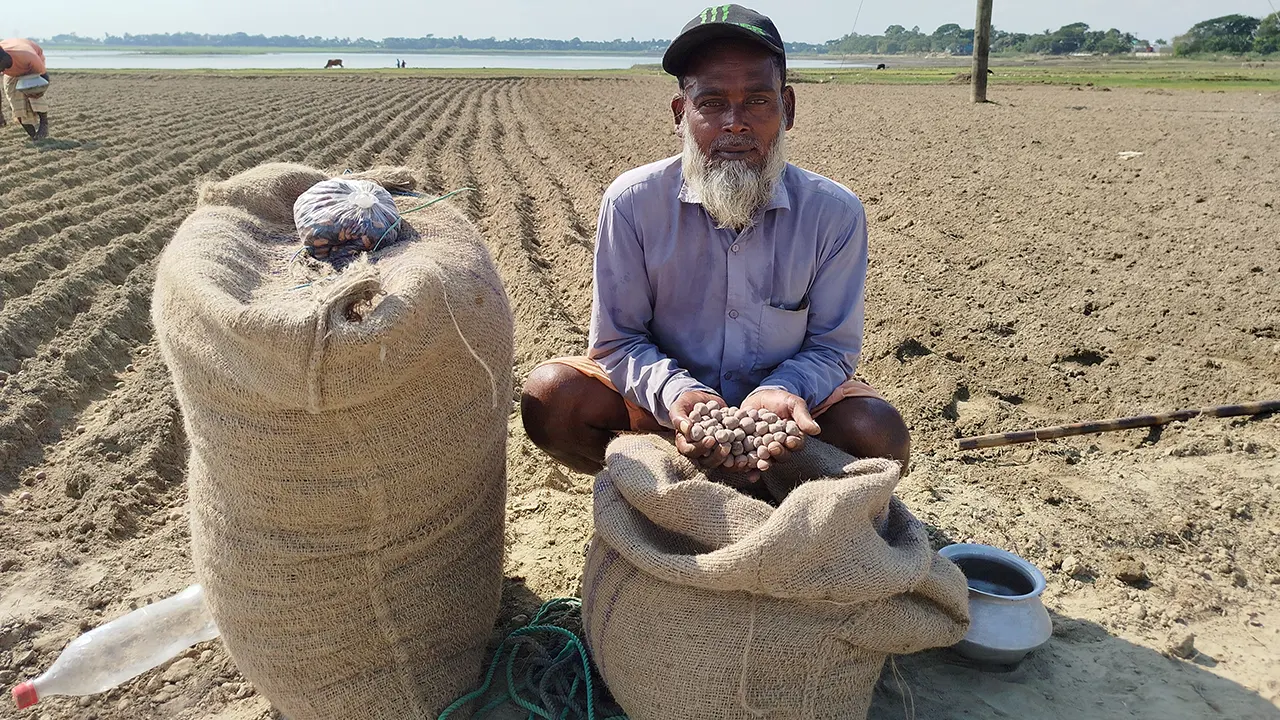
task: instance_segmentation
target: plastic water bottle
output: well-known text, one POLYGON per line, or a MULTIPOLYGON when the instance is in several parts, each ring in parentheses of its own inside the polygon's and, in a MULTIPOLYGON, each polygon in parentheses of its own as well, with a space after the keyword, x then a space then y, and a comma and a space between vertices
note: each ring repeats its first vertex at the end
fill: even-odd
POLYGON ((81 696, 104 692, 163 663, 194 644, 218 637, 219 631, 205 604, 202 586, 195 584, 178 594, 138 609, 82 635, 68 644, 49 670, 34 680, 22 683, 13 689, 12 694, 18 708, 26 708, 47 697, 56 695, 81 696))

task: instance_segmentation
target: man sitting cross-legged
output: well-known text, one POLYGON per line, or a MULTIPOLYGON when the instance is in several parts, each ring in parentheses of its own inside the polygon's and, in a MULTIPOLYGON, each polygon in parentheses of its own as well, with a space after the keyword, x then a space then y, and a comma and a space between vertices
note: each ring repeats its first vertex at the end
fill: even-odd
MULTIPOLYGON (((859 199, 843 185, 787 163, 785 134, 795 121, 795 93, 787 83, 783 43, 770 19, 734 4, 709 9, 689 24, 666 52, 663 67, 680 81, 671 108, 684 145, 683 154, 624 173, 603 197, 596 246, 589 356, 551 360, 535 369, 526 382, 522 400, 523 423, 531 440, 559 462, 586 474, 601 470, 607 443, 620 432, 678 428, 698 402, 716 400, 726 405, 768 410, 854 456, 896 458, 906 470, 909 434, 900 414, 868 385, 853 378, 862 343, 867 246, 866 218, 859 199)), ((677 436, 679 451, 710 468, 724 463, 726 452, 709 439, 694 446, 677 436)), ((745 486, 760 473, 744 464, 736 467, 745 486)))

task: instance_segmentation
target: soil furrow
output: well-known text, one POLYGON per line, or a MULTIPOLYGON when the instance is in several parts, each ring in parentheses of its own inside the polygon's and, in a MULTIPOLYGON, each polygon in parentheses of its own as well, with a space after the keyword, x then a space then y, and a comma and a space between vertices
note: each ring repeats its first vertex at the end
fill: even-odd
POLYGON ((135 346, 147 342, 151 332, 147 309, 155 264, 149 262, 129 272, 121 285, 109 285, 110 290, 99 289, 86 309, 78 314, 62 334, 57 347, 34 362, 24 365, 23 371, 6 382, 0 401, 0 478, 16 478, 20 469, 38 462, 44 451, 42 445, 55 441, 75 424, 76 414, 114 381, 113 371, 135 346), (47 378, 43 381, 26 381, 27 376, 47 378))
MULTIPOLYGON (((579 269, 593 264, 593 243, 586 235, 573 203, 562 182, 556 179, 557 169, 549 169, 546 163, 550 156, 532 146, 527 135, 526 121, 530 114, 520 101, 522 86, 512 84, 499 98, 498 115, 507 130, 502 134, 504 151, 510 171, 517 175, 530 196, 536 228, 538 266, 565 307, 567 320, 589 317, 591 303, 591 282, 581 275, 579 269)), ((574 326, 585 333, 585 323, 574 322, 574 326)))
MULTIPOLYGON (((449 106, 433 122, 430 132, 409 151, 408 156, 413 159, 414 165, 420 168, 425 177, 425 191, 442 194, 451 190, 445 184, 441 158, 456 136, 466 111, 476 100, 482 88, 478 83, 471 82, 451 94, 449 106)), ((457 198, 457 202, 465 204, 464 198, 457 198)))
MULTIPOLYGON (((129 167, 154 155, 155 147, 139 147, 122 155, 119 147, 129 147, 132 141, 128 134, 117 137, 113 134, 92 141, 98 145, 91 151, 74 150, 52 162, 46 153, 28 153, 27 167, 9 167, 0 173, 0 190, 15 205, 25 199, 21 193, 33 193, 28 188, 33 178, 57 178, 59 195, 75 188, 110 175, 121 167, 129 167), (11 189, 20 195, 7 195, 11 189)), ((217 108, 208 107, 194 108, 165 124, 161 122, 147 128, 158 138, 157 145, 162 148, 186 147, 190 138, 212 140, 208 129, 218 118, 217 108)), ((247 116, 245 120, 269 122, 276 117, 287 116, 284 110, 277 109, 263 109, 258 113, 247 116)), ((46 202, 57 199, 51 195, 46 202)))
POLYGON ((516 315, 516 369, 521 378, 537 363, 547 358, 542 355, 549 349, 561 355, 584 351, 585 334, 569 315, 563 301, 548 278, 546 264, 539 250, 540 238, 535 224, 534 203, 522 178, 512 170, 503 139, 506 134, 497 98, 510 87, 511 81, 493 81, 485 91, 479 111, 479 127, 469 162, 484 192, 478 224, 494 255, 516 315))
MULTIPOLYGON (((0 277, 12 291, 0 300, 0 330, 3 326, 11 304, 55 273, 61 272, 87 250, 109 242, 120 234, 137 231, 166 203, 185 196, 189 204, 195 201, 189 185, 212 166, 255 145, 255 138, 248 132, 241 134, 239 142, 228 145, 225 138, 209 147, 175 151, 175 156, 189 156, 158 176, 145 169, 136 169, 115 179, 114 185, 126 187, 66 213, 67 228, 45 240, 34 239, 13 255, 14 263, 0 273, 0 277), (85 218, 93 218, 86 226, 74 223, 83 222, 85 218), (145 179, 149 181, 129 186, 132 181, 145 179)), ((60 213, 50 218, 42 218, 35 226, 14 229, 25 237, 38 234, 36 228, 45 228, 59 221, 60 213)), ((305 127, 310 121, 307 117, 295 118, 294 127, 305 127)), ((0 345, 0 358, 4 357, 4 348, 0 345)), ((0 332, 1 344, 5 335, 0 332)))
POLYGON ((476 174, 469 161, 478 131, 480 103, 491 81, 477 80, 474 84, 474 90, 468 95, 464 104, 459 109, 454 126, 458 131, 451 132, 437 155, 438 161, 435 165, 439 174, 439 187, 451 189, 469 187, 474 190, 465 192, 451 200, 463 208, 473 222, 480 216, 486 191, 476 180, 476 174))
POLYGON ((543 107, 544 100, 536 91, 545 84, 530 79, 520 85, 518 94, 514 100, 523 132, 532 150, 532 155, 544 166, 547 177, 557 186, 557 193, 569 199, 570 205, 564 208, 565 218, 576 235, 588 239, 593 248, 596 221, 602 192, 601 182, 593 181, 590 174, 577 158, 565 152, 563 136, 557 137, 548 129, 546 113, 537 112, 534 108, 543 107))
POLYGON ((423 117, 444 100, 444 91, 441 87, 422 83, 405 83, 411 87, 406 94, 413 103, 393 118, 382 123, 381 129, 350 154, 348 162, 353 170, 369 169, 375 164, 375 158, 385 154, 393 141, 399 142, 416 132, 414 128, 421 128, 425 131, 427 124, 423 117))
POLYGON ((303 155, 305 164, 340 172, 345 168, 338 166, 346 162, 350 154, 374 132, 373 128, 385 125, 391 118, 401 116, 405 111, 403 101, 413 93, 412 87, 400 86, 395 94, 381 92, 373 93, 370 100, 376 98, 379 102, 361 103, 361 96, 348 98, 349 102, 366 108, 360 114, 352 116, 340 126, 341 131, 329 135, 334 138, 322 145, 311 145, 314 149, 303 155))
MULTIPOLYGON (((1047 720, 1073 720, 1101 707, 1126 708, 1139 720, 1189 720, 1206 716, 1273 717, 1280 635, 1272 635, 1280 576, 1276 478, 1280 476, 1280 417, 1179 422, 1158 433, 1127 432, 960 453, 954 437, 1173 408, 1280 396, 1280 301, 1274 239, 1280 235, 1272 188, 1280 185, 1280 155, 1263 119, 1274 117, 1277 98, 1263 95, 1000 87, 1001 102, 972 106, 963 88, 798 84, 799 118, 787 144, 792 161, 854 189, 863 202, 871 235, 865 342, 858 370, 898 408, 912 430, 913 467, 894 492, 926 525, 934 545, 957 541, 989 543, 1015 551, 1045 571, 1055 636, 1029 660, 1033 671, 1006 678, 946 664, 933 652, 899 658, 921 717, 985 717, 995 705, 1047 720), (1194 633, 1196 662, 1170 661, 1163 653, 1174 643, 1194 633)), ((483 233, 516 313, 516 387, 536 362, 585 347, 595 217, 603 189, 622 172, 679 151, 668 108, 674 81, 646 76, 512 80, 337 72, 322 74, 59 73, 53 143, 33 148, 13 126, 0 133, 0 531, 0 668, 16 682, 50 666, 65 640, 191 583, 182 421, 147 315, 156 254, 193 205, 196 184, 266 161, 306 162, 335 172, 383 163, 411 166, 429 192, 478 187, 454 200, 483 233)), ((579 586, 583 545, 591 536, 591 478, 564 471, 531 445, 514 411, 509 424, 505 572, 510 579, 499 625, 579 586)), ((271 712, 215 641, 197 647, 192 675, 168 685, 163 667, 97 697, 42 700, 47 719, 265 720, 271 712)), ((904 698, 878 689, 871 717, 894 717, 904 698)))
POLYGON ((396 137, 395 141, 380 152, 372 164, 377 165, 411 165, 410 158, 415 147, 429 141, 437 130, 439 121, 458 100, 458 82, 441 82, 431 88, 430 94, 431 104, 424 109, 415 111, 415 116, 410 122, 396 137))
MULTIPOLYGON (((93 337, 100 333, 118 334, 112 324, 93 321, 95 306, 86 302, 95 286, 115 287, 106 273, 129 273, 141 263, 150 261, 176 229, 187 209, 185 203, 179 203, 165 220, 156 222, 144 233, 115 240, 110 246, 91 249, 55 288, 48 288, 35 297, 0 318, 0 357, 26 357, 34 352, 38 355, 37 362, 66 357, 57 340, 50 340, 47 346, 41 338, 58 329, 58 318, 73 318, 71 324, 60 334, 85 335, 80 323, 88 316, 93 337)), ((20 438, 0 449, 0 473, 7 464, 24 455, 24 447, 35 438, 57 430, 92 398, 92 394, 102 383, 89 379, 83 383, 31 389, 6 415, 5 425, 0 427, 0 438, 20 438)), ((89 343, 99 363, 109 358, 116 361, 105 365, 112 368, 125 360, 128 347, 144 340, 144 336, 128 338, 126 342, 96 341, 89 343)), ((323 145, 344 128, 331 128, 315 137, 307 145, 323 145)), ((149 296, 134 294, 131 299, 142 304, 122 313, 146 316, 145 304, 149 296)), ((284 133, 266 151, 279 150, 293 142, 289 133, 284 133)), ((299 122, 315 122, 305 116, 299 122)), ((177 200, 177 189, 169 193, 177 200)))
MULTIPOLYGON (((39 207, 15 208, 14 213, 21 213, 30 219, 0 230, 0 253, 13 253, 16 249, 34 243, 48 228, 59 228, 73 225, 84 217, 92 217, 108 208, 119 207, 122 200, 129 200, 130 190, 119 190, 120 186, 146 179, 153 179, 157 172, 166 172, 166 168, 183 167, 184 161, 212 148, 224 147, 232 138, 244 141, 254 136, 245 130, 232 135, 213 136, 207 133, 195 135, 199 142, 195 145, 184 139, 164 144, 171 149, 168 154, 157 158, 155 148, 139 148, 121 161, 116 161, 116 173, 102 175, 90 187, 68 190, 60 208, 41 212, 39 207), (99 184, 106 188, 117 188, 113 194, 105 195, 94 186, 99 184), (128 169, 122 172, 118 169, 122 165, 128 169)), ((307 120, 294 118, 294 125, 304 127, 307 120)))

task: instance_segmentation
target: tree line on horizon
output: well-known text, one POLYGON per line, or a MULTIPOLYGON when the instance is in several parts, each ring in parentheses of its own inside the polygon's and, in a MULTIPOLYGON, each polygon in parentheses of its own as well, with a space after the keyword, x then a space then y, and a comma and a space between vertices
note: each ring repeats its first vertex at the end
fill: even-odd
MULTIPOLYGON (((1146 51, 1169 44, 1163 37, 1152 42, 1114 28, 1104 31, 1091 29, 1087 23, 1075 23, 1037 34, 1006 32, 993 27, 991 39, 991 53, 1056 55, 1085 54, 1112 55, 1146 51)), ((1173 47, 1175 54, 1186 56, 1211 53, 1245 53, 1268 54, 1280 52, 1280 13, 1274 13, 1263 19, 1238 14, 1220 17, 1198 23, 1185 34, 1175 37, 1173 47)), ((953 23, 942 25, 930 34, 923 33, 918 26, 908 29, 901 25, 892 25, 881 35, 849 34, 826 44, 827 52, 838 54, 885 55, 938 53, 963 55, 972 54, 974 30, 953 23)))
MULTIPOLYGON (((1120 54, 1151 46, 1149 42, 1139 39, 1131 33, 1122 33, 1114 28, 1107 31, 1094 31, 1085 23, 1075 23, 1053 31, 1047 30, 1041 34, 1013 33, 993 28, 991 39, 991 53, 1005 53, 1063 55, 1078 53, 1120 54)), ((861 35, 852 33, 830 43, 830 52, 840 54, 888 55, 907 54, 942 54, 965 55, 972 54, 974 30, 952 23, 943 25, 930 34, 923 33, 918 26, 908 29, 900 25, 891 25, 882 35, 861 35)))
MULTIPOLYGON (((418 37, 390 37, 380 40, 311 36, 267 36, 242 33, 209 34, 179 33, 107 35, 101 39, 61 33, 43 41, 53 46, 101 46, 105 48, 184 47, 290 49, 311 48, 402 51, 469 50, 531 51, 538 52, 584 51, 640 53, 662 53, 671 41, 662 39, 597 41, 573 39, 512 38, 508 39, 422 36, 418 37)), ((972 53, 974 30, 950 22, 927 34, 918 27, 890 26, 880 35, 848 34, 821 44, 786 42, 787 52, 802 54, 874 55, 943 54, 963 55, 972 53)), ((1154 43, 1118 29, 1094 30, 1086 23, 1074 23, 1038 34, 1018 33, 992 29, 992 53, 1058 55, 1082 53, 1106 55, 1124 54, 1169 44, 1165 39, 1157 39, 1154 43)), ((1267 54, 1280 52, 1280 12, 1261 18, 1239 15, 1229 15, 1197 23, 1186 34, 1175 37, 1173 48, 1178 56, 1211 53, 1248 53, 1267 54)))

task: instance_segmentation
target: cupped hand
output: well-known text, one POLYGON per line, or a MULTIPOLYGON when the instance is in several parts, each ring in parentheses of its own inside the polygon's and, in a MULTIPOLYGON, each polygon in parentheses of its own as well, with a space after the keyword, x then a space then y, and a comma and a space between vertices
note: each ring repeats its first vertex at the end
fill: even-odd
MULTIPOLYGON (((755 391, 745 399, 742 405, 743 409, 772 412, 784 421, 794 421, 802 433, 806 436, 817 436, 821 431, 820 426, 814 421, 804 400, 798 396, 781 389, 772 388, 755 391)), ((803 449, 805 442, 804 436, 789 436, 784 443, 773 442, 767 446, 766 460, 770 462, 786 462, 792 453, 803 449)))
POLYGON ((689 440, 688 436, 693 423, 690 417, 695 404, 716 402, 722 407, 726 406, 725 401, 716 394, 703 391, 689 391, 680 395, 668 409, 672 423, 677 431, 676 446, 679 452, 704 468, 710 469, 722 467, 724 462, 729 456, 729 448, 718 445, 713 437, 708 436, 695 443, 689 440))

